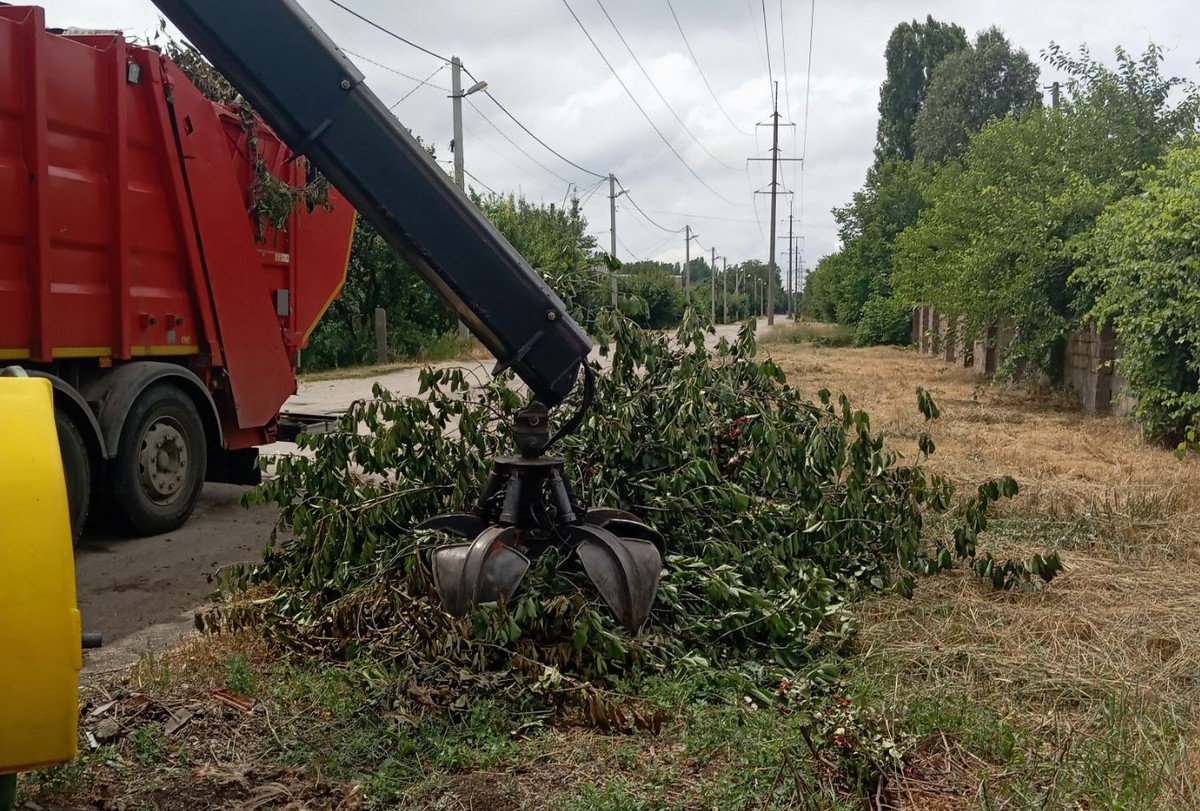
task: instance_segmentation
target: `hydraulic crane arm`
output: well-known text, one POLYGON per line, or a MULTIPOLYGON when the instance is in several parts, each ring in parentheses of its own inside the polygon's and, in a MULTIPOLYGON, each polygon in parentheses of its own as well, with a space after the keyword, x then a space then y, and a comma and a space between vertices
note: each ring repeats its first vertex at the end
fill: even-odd
POLYGON ((588 336, 569 316, 561 300, 450 179, 364 83, 364 77, 294 0, 154 0, 157 6, 233 84, 295 153, 304 154, 436 291, 505 368, 512 368, 541 402, 554 407, 568 395, 591 345, 588 336))

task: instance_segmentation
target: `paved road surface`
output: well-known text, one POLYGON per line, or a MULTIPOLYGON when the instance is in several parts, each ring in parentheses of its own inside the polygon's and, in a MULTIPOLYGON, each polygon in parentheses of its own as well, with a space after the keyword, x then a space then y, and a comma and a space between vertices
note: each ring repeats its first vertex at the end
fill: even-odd
MULTIPOLYGON (((84 630, 103 633, 105 648, 85 655, 85 672, 97 672, 131 663, 146 651, 170 647, 189 633, 195 611, 213 591, 212 576, 222 566, 257 559, 266 542, 275 517, 274 509, 259 507, 245 510, 236 501, 244 487, 208 484, 189 523, 176 532, 149 538, 126 538, 108 535, 85 536, 76 555, 77 590, 84 630)), ((284 408, 295 412, 334 414, 344 411, 354 400, 369 397, 376 381, 400 394, 418 394, 418 368, 408 368, 367 378, 303 382, 284 408)), ((492 363, 469 361, 443 364, 478 369, 481 379, 486 379, 492 363)), ((720 336, 733 337, 738 327, 726 324, 712 339, 713 345, 720 336)), ((295 446, 282 443, 262 449, 264 453, 287 452, 295 446)))

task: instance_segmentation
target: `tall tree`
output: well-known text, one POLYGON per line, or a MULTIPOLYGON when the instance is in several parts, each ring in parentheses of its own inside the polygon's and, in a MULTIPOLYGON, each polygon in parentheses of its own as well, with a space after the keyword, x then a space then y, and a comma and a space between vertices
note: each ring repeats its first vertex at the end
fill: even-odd
POLYGON ((887 75, 881 87, 879 107, 880 118, 877 133, 876 160, 880 163, 892 159, 911 160, 914 154, 913 141, 913 127, 925 97, 928 84, 937 65, 948 56, 969 47, 965 32, 960 26, 939 22, 929 15, 924 23, 915 20, 897 25, 889 38, 885 52, 887 75))
POLYGON ((949 55, 937 65, 929 82, 923 105, 917 115, 913 129, 914 156, 931 164, 959 154, 970 135, 992 119, 1020 113, 1042 103, 1038 83, 1039 71, 1024 50, 1015 49, 999 29, 993 27, 979 34, 974 46, 949 55))

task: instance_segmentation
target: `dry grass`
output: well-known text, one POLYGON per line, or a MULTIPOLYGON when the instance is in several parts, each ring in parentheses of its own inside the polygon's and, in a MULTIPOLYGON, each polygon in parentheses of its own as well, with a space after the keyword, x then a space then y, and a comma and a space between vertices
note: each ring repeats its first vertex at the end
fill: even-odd
MULTIPOLYGON (((914 387, 929 389, 943 414, 930 430, 938 448, 929 465, 965 488, 999 475, 1014 474, 1023 491, 1005 506, 983 544, 999 556, 1024 556, 1048 547, 1060 550, 1066 571, 1043 592, 1001 593, 964 570, 921 581, 913 601, 878 596, 858 606, 861 629, 854 666, 902 703, 916 691, 964 698, 1067 750, 1103 746, 1164 775, 1154 807, 1192 808, 1198 800, 1200 731, 1200 587, 1200 463, 1177 460, 1169 451, 1143 443, 1135 428, 1119 418, 1094 418, 1055 396, 983 385, 975 374, 933 358, 893 348, 836 349, 781 345, 769 347, 772 355, 800 389, 845 392, 899 451, 915 453, 915 436, 926 427, 915 407, 914 387)), ((979 799, 952 792, 958 799, 943 807, 978 807, 979 799)), ((913 807, 939 807, 927 796, 913 807)), ((1066 757, 1047 750, 1045 758, 1066 757)))
POLYGON ((1021 514, 1074 514, 1105 507, 1136 519, 1147 503, 1159 500, 1170 507, 1170 518, 1195 525, 1199 532, 1190 540, 1200 540, 1200 464, 1177 461, 1168 451, 1145 444, 1134 429, 1122 419, 1088 417, 1069 401, 1050 395, 1038 395, 1017 387, 1002 388, 985 385, 976 374, 931 357, 891 347, 832 349, 783 344, 768 348, 793 385, 812 393, 821 388, 848 394, 854 406, 870 413, 875 429, 884 431, 893 447, 907 453, 915 453, 915 438, 924 428, 913 393, 918 384, 931 392, 943 415, 930 430, 938 449, 930 465, 963 486, 1001 475, 1015 475, 1023 491, 1012 507, 1021 514))

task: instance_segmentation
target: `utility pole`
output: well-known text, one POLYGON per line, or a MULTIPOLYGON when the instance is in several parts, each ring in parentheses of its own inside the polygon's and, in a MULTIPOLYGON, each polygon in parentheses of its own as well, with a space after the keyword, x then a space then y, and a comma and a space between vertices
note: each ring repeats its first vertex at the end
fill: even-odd
POLYGON ((728 292, 727 257, 722 257, 723 264, 722 275, 723 300, 722 315, 722 323, 728 323, 728 292))
POLYGON ((462 101, 464 95, 461 84, 461 73, 462 65, 460 60, 456 55, 451 58, 452 76, 453 140, 452 146, 454 174, 455 183, 461 188, 465 188, 464 176, 465 172, 464 163, 463 138, 462 101))
POLYGON ((770 258, 768 269, 767 324, 771 327, 774 323, 774 285, 776 262, 776 236, 778 157, 778 134, 779 118, 777 96, 778 98, 778 82, 774 86, 774 108, 772 116, 773 128, 771 201, 770 258))
MULTIPOLYGON (((610 173, 609 177, 610 195, 610 236, 611 248, 610 255, 615 261, 617 254, 616 221, 616 200, 619 195, 616 191, 616 180, 614 175, 610 173)), ((616 271, 610 267, 609 273, 610 279, 611 303, 615 310, 618 306, 618 293, 616 271)), ((626 193, 623 189, 621 194, 626 193)))
MULTIPOLYGON (((774 325, 776 260, 776 249, 777 237, 776 226, 778 221, 777 200, 779 184, 778 171, 780 161, 800 161, 800 158, 780 158, 779 139, 780 114, 778 108, 778 82, 774 82, 773 99, 773 109, 771 117, 772 136, 771 161, 770 203, 771 219, 769 249, 769 260, 766 285, 767 289, 766 312, 768 326, 774 325)), ((749 160, 769 160, 762 158, 752 158, 749 160)), ((786 126, 795 126, 789 121, 786 126)), ((758 126, 766 126, 761 122, 758 126)))
POLYGON ((698 238, 698 234, 692 232, 689 225, 685 225, 685 264, 683 270, 683 280, 682 285, 685 290, 690 289, 690 245, 692 240, 698 238))
POLYGON ((716 299, 715 295, 716 291, 715 286, 716 270, 715 263, 717 258, 714 246, 711 250, 710 283, 710 315, 712 323, 716 323, 716 299))
MULTIPOLYGON (((462 64, 458 56, 453 56, 451 61, 452 73, 452 96, 453 139, 452 144, 454 175, 455 182, 461 189, 465 189, 465 175, 463 139, 462 100, 466 94, 462 92, 461 81, 461 74, 462 64)), ((458 336, 460 340, 467 340, 469 332, 464 322, 459 319, 458 326, 458 336)))
POLYGON ((1060 100, 1060 83, 1056 81, 1051 84, 1051 100, 1052 108, 1058 108, 1060 100))
POLYGON ((794 296, 796 284, 796 268, 794 260, 796 251, 794 231, 794 213, 789 205, 789 216, 787 220, 789 227, 787 238, 788 244, 788 269, 787 284, 788 298, 786 312, 788 316, 794 319, 795 315, 794 308, 794 296))

